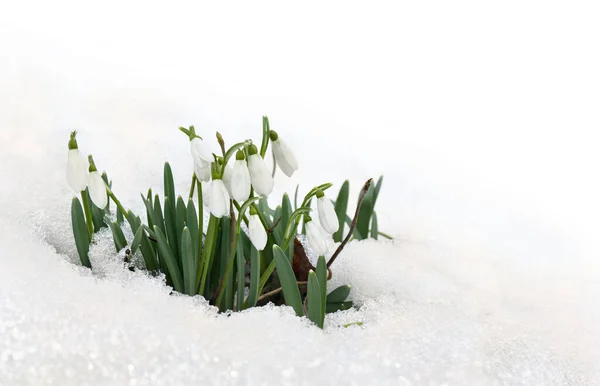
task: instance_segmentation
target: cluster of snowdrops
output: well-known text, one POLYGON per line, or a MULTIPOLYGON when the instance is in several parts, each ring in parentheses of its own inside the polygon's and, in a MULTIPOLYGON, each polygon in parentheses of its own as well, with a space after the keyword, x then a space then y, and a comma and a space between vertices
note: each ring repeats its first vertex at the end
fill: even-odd
POLYGON ((269 207, 267 199, 273 190, 276 165, 289 178, 298 168, 297 159, 289 145, 270 127, 268 118, 263 116, 263 132, 260 147, 248 139, 227 148, 220 133, 215 133, 221 154, 214 153, 209 142, 201 137, 192 126, 179 129, 189 139, 193 169, 192 180, 187 198, 176 196, 171 168, 165 162, 163 200, 151 190, 141 196, 146 209, 145 220, 123 206, 112 190, 112 183, 105 172, 100 174, 91 154, 86 158, 80 153, 76 132, 72 132, 68 143, 67 182, 76 193, 71 206, 71 218, 75 242, 82 265, 92 268, 88 254, 95 233, 109 227, 116 248, 130 269, 143 269, 154 275, 162 274, 174 291, 193 296, 199 294, 223 311, 237 311, 271 302, 290 305, 300 317, 305 315, 317 325, 323 328, 325 314, 349 308, 353 303, 347 300, 351 287, 343 285, 328 293, 326 285, 332 274, 330 267, 349 240, 379 236, 374 206, 381 184, 381 177, 375 187, 369 180, 361 190, 353 219, 347 215, 349 188, 348 180, 343 184, 336 201, 332 202, 324 193, 332 184, 326 183, 316 186, 307 193, 298 206, 298 187, 294 195, 294 206, 288 194, 284 194, 280 204, 274 210, 269 207), (330 245, 326 237, 340 243, 334 253, 326 260, 330 245), (306 254, 304 239, 317 258, 314 266, 306 254), (273 168, 267 165, 264 157, 270 145, 273 156, 273 168), (318 223, 309 215, 313 198, 316 202, 318 223), (123 229, 128 226, 131 232, 128 240, 123 229), (111 210, 111 202, 116 206, 115 214, 111 210), (344 225, 350 227, 344 236, 344 225))

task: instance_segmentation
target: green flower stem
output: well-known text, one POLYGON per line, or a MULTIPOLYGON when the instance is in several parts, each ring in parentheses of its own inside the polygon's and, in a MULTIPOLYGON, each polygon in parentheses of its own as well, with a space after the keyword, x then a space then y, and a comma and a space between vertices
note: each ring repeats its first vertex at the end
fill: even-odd
POLYGON ((260 155, 263 159, 265 156, 269 141, 269 136, 270 128, 269 121, 267 116, 263 116, 263 133, 260 151, 260 155))
POLYGON ((225 288, 227 285, 227 281, 228 277, 232 270, 236 251, 237 245, 241 232, 241 225, 242 219, 247 208, 261 197, 252 197, 243 204, 239 210, 236 225, 235 235, 230 249, 230 256, 227 264, 225 274, 221 280, 220 291, 216 303, 217 307, 221 308, 220 307, 221 300, 225 292, 225 288))
POLYGON ((192 182, 191 185, 188 199, 192 199, 193 197, 196 184, 197 178, 195 173, 194 173, 192 178, 192 182))
POLYGON ((82 202, 84 210, 86 221, 88 232, 89 240, 91 241, 93 233, 94 232, 92 219, 91 214, 90 204, 87 195, 87 194, 85 190, 81 192, 82 202))
POLYGON ((200 245, 202 245, 203 227, 203 222, 204 218, 203 213, 203 194, 201 185, 200 181, 196 179, 197 188, 198 192, 198 232, 199 230, 198 239, 198 264, 200 261, 200 254, 201 250, 200 245))
POLYGON ((208 226, 207 233, 204 246, 201 257, 200 264, 198 265, 197 278, 197 283, 200 276, 202 280, 198 283, 200 287, 199 288, 198 294, 204 295, 204 291, 206 284, 208 273, 208 269, 210 266, 210 261, 212 257, 214 251, 214 247, 218 235, 218 231, 219 219, 211 214, 208 226))
POLYGON ((129 216, 127 212, 120 202, 116 197, 110 188, 107 187, 106 189, 109 196, 113 201, 117 207, 118 209, 124 217, 126 219, 129 221, 129 216))

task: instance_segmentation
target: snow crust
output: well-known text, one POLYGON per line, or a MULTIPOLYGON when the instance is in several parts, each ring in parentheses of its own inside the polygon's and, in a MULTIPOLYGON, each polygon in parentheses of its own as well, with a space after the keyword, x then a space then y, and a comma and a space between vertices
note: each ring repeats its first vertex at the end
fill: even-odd
POLYGON ((110 4, 93 12, 75 3, 23 3, 0 13, 0 36, 15 36, 0 45, 0 133, 0 385, 535 385, 600 385, 600 268, 597 242, 600 190, 594 180, 598 163, 590 131, 599 124, 596 116, 599 58, 590 48, 598 31, 594 6, 582 3, 572 7, 520 1, 491 9, 468 3, 433 7, 376 5, 369 9, 318 4, 320 12, 268 4, 241 6, 234 15, 229 8, 179 3, 168 9, 132 3, 110 4), (163 162, 171 161, 178 191, 185 194, 193 168, 187 140, 175 128, 192 123, 210 137, 218 129, 230 144, 249 135, 258 141, 261 114, 268 114, 273 128, 294 148, 301 168, 290 180, 278 171, 273 199, 301 184, 301 194, 317 183, 335 182, 334 192, 349 177, 354 195, 366 178, 385 174, 384 186, 377 206, 381 229, 393 235, 396 240, 352 242, 336 261, 331 285, 352 284, 352 297, 362 308, 328 316, 323 332, 283 307, 267 307, 221 316, 200 297, 172 296, 160 279, 124 269, 107 232, 90 249, 94 275, 78 265, 69 219, 70 191, 65 178, 68 132, 78 128, 81 152, 92 153, 99 169, 108 171, 122 204, 142 214, 140 194, 149 187, 161 191, 163 162), (38 28, 33 32, 19 21, 27 19, 38 28), (357 59, 372 55, 374 62, 357 59))

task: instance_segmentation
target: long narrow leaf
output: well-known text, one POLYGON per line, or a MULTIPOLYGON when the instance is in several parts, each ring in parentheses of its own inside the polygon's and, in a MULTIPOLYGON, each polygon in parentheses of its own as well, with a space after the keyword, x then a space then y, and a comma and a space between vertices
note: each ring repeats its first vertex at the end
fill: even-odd
POLYGON ((245 280, 245 268, 244 243, 244 239, 239 236, 236 250, 237 280, 237 291, 236 295, 237 301, 236 310, 240 311, 243 307, 244 300, 245 280))
POLYGON ((189 199, 187 207, 186 212, 186 225, 189 229, 191 235, 193 248, 194 248, 194 256, 197 256, 197 250, 199 241, 198 240, 199 235, 198 234, 198 220, 196 211, 194 203, 192 199, 189 199))
POLYGON ((288 305, 292 307, 298 316, 303 316, 303 312, 301 296, 291 264, 285 254, 279 246, 275 245, 273 248, 274 259, 286 303, 288 305))
POLYGON ((335 202, 335 211, 337 215, 339 223, 339 227, 338 231, 333 234, 333 240, 336 242, 341 242, 344 236, 344 227, 345 219, 347 215, 347 211, 349 194, 349 182, 347 179, 342 185, 338 194, 338 196, 335 202))
POLYGON ((247 307, 252 307, 256 306, 259 294, 260 266, 260 255, 259 251, 254 248, 254 246, 250 245, 251 250, 250 273, 250 285, 248 299, 247 303, 247 307))
POLYGON ((120 226, 117 222, 109 222, 109 226, 112 232, 113 239, 115 247, 117 252, 123 249, 127 244, 127 242, 123 232, 120 226))
POLYGON ((143 226, 140 225, 134 235, 134 237, 132 241, 130 249, 131 249, 131 254, 134 255, 140 246, 144 235, 144 230, 143 226))
POLYGON ((159 227, 155 225, 154 230, 157 240, 159 250, 161 255, 164 260, 167 269, 173 282, 173 286, 176 291, 183 293, 184 289, 183 281, 181 272, 174 257, 166 239, 163 233, 159 227))
POLYGON ((326 304, 327 290, 327 280, 328 272, 325 257, 321 255, 318 258, 316 267, 316 271, 315 273, 318 280, 320 292, 320 297, 321 313, 324 318, 326 304))
POLYGON ((378 239, 378 234, 379 234, 378 230, 378 226, 377 215, 375 211, 373 211, 371 222, 371 227, 370 231, 371 237, 372 238, 376 240, 378 239))
POLYGON ((192 296, 195 294, 196 272, 196 263, 190 230, 185 226, 182 231, 181 242, 182 266, 184 286, 185 294, 192 296))
POLYGON ((169 245, 178 264, 181 268, 181 256, 179 252, 179 246, 177 233, 176 216, 175 207, 170 197, 166 196, 164 199, 164 214, 165 226, 166 234, 169 245))
POLYGON ((144 230, 143 231, 142 238, 140 246, 140 250, 144 259, 146 267, 150 272, 154 272, 159 270, 159 264, 157 259, 156 252, 153 247, 144 230))
POLYGON ((373 206, 374 188, 372 183, 368 189, 367 193, 365 194, 364 199, 360 208, 356 227, 354 235, 356 239, 360 240, 368 238, 369 233, 369 227, 373 210, 373 206))
POLYGON ((72 227, 77 250, 82 265, 91 269, 91 265, 88 254, 90 241, 89 236, 89 232, 86 225, 84 213, 78 197, 74 197, 72 201, 71 210, 72 227))
POLYGON ((319 282, 316 275, 314 271, 310 270, 308 276, 308 281, 307 300, 308 304, 307 308, 308 314, 309 319, 319 327, 323 329, 324 319, 324 309, 321 305, 321 292, 319 282))

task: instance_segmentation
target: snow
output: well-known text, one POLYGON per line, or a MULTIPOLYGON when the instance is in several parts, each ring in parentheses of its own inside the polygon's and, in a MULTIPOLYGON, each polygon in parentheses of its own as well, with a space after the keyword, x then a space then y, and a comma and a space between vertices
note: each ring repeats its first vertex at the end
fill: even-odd
POLYGON ((293 8, 274 2, 232 6, 176 2, 168 8, 133 2, 106 2, 97 8, 61 1, 1 5, 0 40, 0 359, 0 385, 170 385, 189 384, 242 385, 366 384, 389 385, 600 385, 600 255, 596 240, 600 215, 596 143, 600 57, 597 51, 598 9, 591 3, 506 2, 492 6, 477 2, 357 6, 331 3, 293 8), (301 183, 301 194, 320 182, 335 182, 334 192, 347 177, 355 195, 366 178, 385 175, 378 207, 379 226, 396 240, 352 242, 336 261, 332 285, 351 283, 353 297, 363 308, 328 316, 323 332, 283 307, 269 307, 220 316, 200 298, 173 296, 160 279, 129 271, 120 264, 108 234, 101 234, 91 251, 94 274, 78 266, 69 220, 70 191, 65 176, 68 133, 77 128, 80 148, 113 178, 115 192, 125 206, 141 214, 140 193, 151 187, 160 192, 163 162, 171 161, 178 191, 186 193, 192 168, 188 142, 176 127, 192 124, 208 134, 218 129, 230 144, 249 135, 258 140, 262 114, 270 115, 271 125, 295 150, 301 169, 290 179, 278 172, 273 198, 301 183), (363 326, 340 327, 359 320, 363 326))

